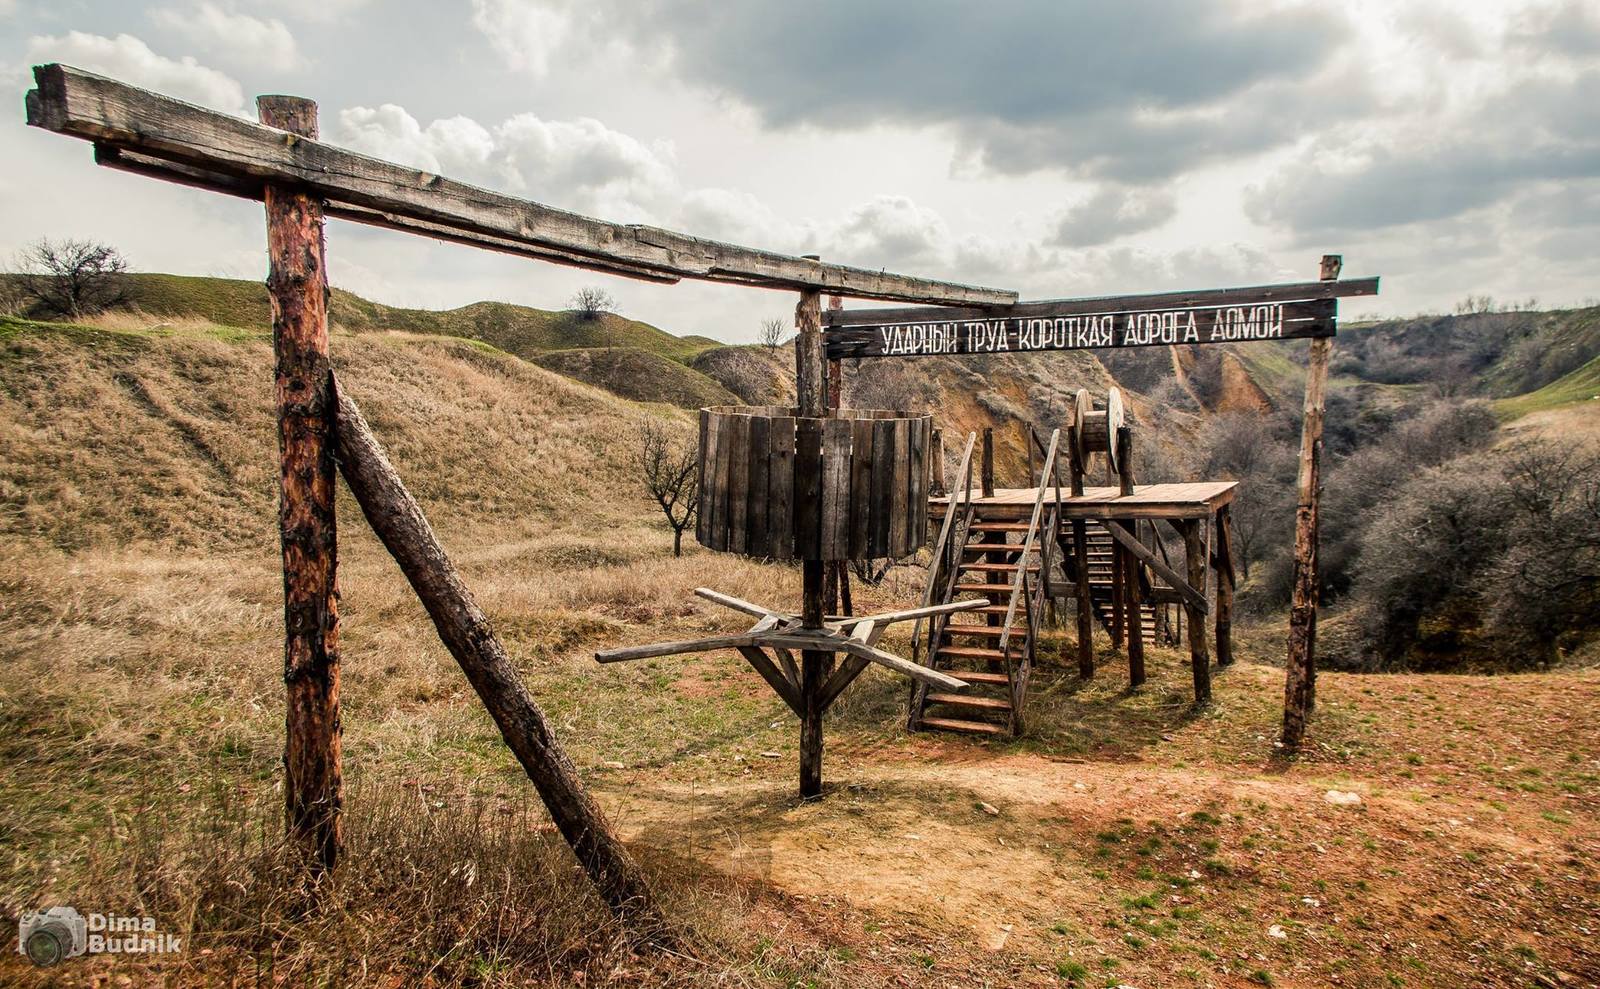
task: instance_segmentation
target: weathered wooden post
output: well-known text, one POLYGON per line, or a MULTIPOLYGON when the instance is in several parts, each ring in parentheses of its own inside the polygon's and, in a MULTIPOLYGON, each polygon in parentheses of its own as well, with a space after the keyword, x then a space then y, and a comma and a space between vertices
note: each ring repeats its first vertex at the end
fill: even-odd
POLYGON ((1224 505, 1215 512, 1216 546, 1215 567, 1217 579, 1215 630, 1217 661, 1219 667, 1230 665, 1233 661, 1231 638, 1234 593, 1236 581, 1231 515, 1231 507, 1224 505))
MULTIPOLYGON (((1319 577, 1317 564, 1321 454, 1326 385, 1333 340, 1331 336, 1318 336, 1310 340, 1297 490, 1296 533, 1293 589, 1288 646, 1282 745, 1289 750, 1297 749, 1304 737, 1306 723, 1315 705, 1315 644, 1319 577)), ((1339 255, 1324 255, 1320 267, 1320 281, 1337 280, 1343 262, 1339 255)))
MULTIPOLYGON (((1142 570, 1138 558, 1125 545, 1116 547, 1117 556, 1121 558, 1125 590, 1125 609, 1130 687, 1137 687, 1145 682, 1146 676, 1143 636, 1142 591, 1140 584, 1142 570)), ((1132 473, 1132 434, 1128 426, 1117 428, 1115 440, 1116 448, 1115 465, 1121 496, 1134 494, 1134 479, 1132 473)), ((1108 519, 1107 525, 1120 525, 1131 539, 1137 540, 1137 519, 1127 524, 1108 519)))
MULTIPOLYGON (((286 823, 290 837, 320 870, 334 867, 342 847, 342 789, 336 520, 332 438, 333 404, 328 345, 328 296, 323 227, 323 207, 320 199, 295 186, 266 183, 264 193, 269 259, 268 289, 272 313, 275 365, 275 395, 280 456, 279 522, 284 582, 286 719, 285 766, 286 823)), ((316 102, 292 96, 262 96, 257 100, 260 123, 285 131, 285 143, 318 136, 316 102)))
POLYGON ((930 485, 930 494, 934 496, 941 496, 946 495, 944 450, 942 430, 935 428, 932 433, 931 459, 932 469, 930 485))
MULTIPOLYGON (((822 789, 823 717, 825 708, 821 700, 821 691, 832 670, 832 654, 823 650, 807 649, 802 651, 800 760, 799 785, 801 796, 807 798, 819 795, 822 789)), ((798 331, 797 402, 801 417, 814 419, 827 416, 821 324, 820 292, 808 289, 801 292, 796 311, 796 324, 798 331)), ((802 562, 802 624, 807 630, 821 630, 824 625, 826 591, 823 560, 806 558, 802 562)), ((803 443, 807 435, 803 431, 798 439, 803 443)))
POLYGON ((985 427, 982 432, 982 452, 980 474, 981 497, 990 498, 995 496, 994 440, 992 427, 985 427))
MULTIPOLYGON (((1192 603, 1186 601, 1183 605, 1186 621, 1196 705, 1203 704, 1211 699, 1211 684, 1204 612, 1192 603)), ((1185 547, 1188 580, 1191 585, 1204 596, 1208 569, 1207 555, 1202 535, 1202 520, 1189 519, 1181 526, 1185 547)), ((1219 580, 1219 603, 1222 596, 1219 580)))
MULTIPOLYGON (((1074 518, 1071 525, 1075 563, 1077 649, 1080 677, 1091 680, 1096 672, 1093 643, 1093 609, 1088 558, 1087 527, 1085 520, 1074 518)), ((1068 426, 1068 443, 1071 475, 1070 493, 1073 498, 1084 496, 1084 467, 1080 432, 1076 423, 1068 426)), ((1085 391, 1077 396, 1076 402, 1087 402, 1087 396, 1085 391)))

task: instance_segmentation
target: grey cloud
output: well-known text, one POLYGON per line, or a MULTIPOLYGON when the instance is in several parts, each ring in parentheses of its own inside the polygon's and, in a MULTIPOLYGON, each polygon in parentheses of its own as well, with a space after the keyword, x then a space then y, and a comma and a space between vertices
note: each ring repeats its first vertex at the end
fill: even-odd
POLYGON ((1259 223, 1280 223, 1302 235, 1394 226, 1446 219, 1502 202, 1538 182, 1576 180, 1600 176, 1600 109, 1589 95, 1600 91, 1600 68, 1565 79, 1542 78, 1521 83, 1473 107, 1465 120, 1473 126, 1455 126, 1429 142, 1403 130, 1384 143, 1369 139, 1357 145, 1316 145, 1261 184, 1246 190, 1245 211, 1259 223))
POLYGON ((645 9, 616 4, 588 30, 625 33, 643 50, 667 48, 679 75, 751 106, 768 125, 949 124, 983 164, 1003 172, 1054 168, 1123 178, 1156 179, 1218 154, 1273 146, 1294 137, 1306 115, 1277 114, 1284 105, 1305 111, 1322 101, 1305 86, 1347 34, 1342 21, 1313 7, 1252 14, 1249 9, 1168 0, 1122 3, 931 0, 913 8, 839 0, 784 5, 728 4, 711 16, 689 0, 668 0, 645 9))
POLYGON ((1528 17, 1510 33, 1508 39, 1512 45, 1541 53, 1557 52, 1571 56, 1582 56, 1600 54, 1600 13, 1588 0, 1569 0, 1528 17))
POLYGON ((1084 247, 1097 245, 1162 225, 1176 213, 1176 204, 1172 194, 1153 190, 1145 191, 1106 186, 1100 189, 1086 199, 1068 208, 1058 219, 1053 243, 1065 247, 1084 247))

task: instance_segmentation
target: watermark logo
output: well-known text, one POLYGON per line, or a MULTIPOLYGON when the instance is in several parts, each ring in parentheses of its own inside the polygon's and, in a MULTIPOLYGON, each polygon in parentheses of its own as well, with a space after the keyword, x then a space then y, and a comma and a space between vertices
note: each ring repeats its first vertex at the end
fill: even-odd
POLYGON ((173 934, 159 932, 153 917, 92 913, 84 915, 71 906, 59 906, 23 914, 19 921, 18 951, 40 967, 55 965, 65 959, 86 954, 166 954, 181 951, 181 939, 173 934))

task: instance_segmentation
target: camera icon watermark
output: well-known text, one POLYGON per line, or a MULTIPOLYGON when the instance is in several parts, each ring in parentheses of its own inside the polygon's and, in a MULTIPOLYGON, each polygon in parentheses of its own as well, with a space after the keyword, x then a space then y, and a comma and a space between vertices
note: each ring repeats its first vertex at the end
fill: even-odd
POLYGON ((45 967, 57 964, 66 959, 87 954, 167 954, 182 951, 181 939, 173 934, 159 932, 153 917, 92 913, 86 916, 71 906, 59 906, 25 913, 19 919, 18 951, 38 966, 45 967))

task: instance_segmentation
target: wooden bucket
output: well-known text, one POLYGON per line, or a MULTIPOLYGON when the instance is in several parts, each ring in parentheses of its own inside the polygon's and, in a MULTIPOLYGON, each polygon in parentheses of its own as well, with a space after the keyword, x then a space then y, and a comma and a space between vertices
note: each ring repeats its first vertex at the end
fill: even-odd
POLYGON ((932 416, 884 410, 838 410, 829 418, 802 418, 793 407, 720 406, 701 409, 699 427, 700 502, 696 540, 707 548, 769 559, 850 560, 908 556, 924 542, 931 471, 932 416))

